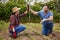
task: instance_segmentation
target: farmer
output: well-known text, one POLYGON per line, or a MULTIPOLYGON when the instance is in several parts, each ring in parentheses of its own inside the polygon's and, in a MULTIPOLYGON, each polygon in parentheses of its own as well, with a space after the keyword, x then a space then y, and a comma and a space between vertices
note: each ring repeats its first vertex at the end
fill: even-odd
POLYGON ((10 17, 10 22, 9 31, 11 35, 12 33, 12 37, 16 38, 18 34, 19 33, 25 30, 26 28, 26 27, 22 25, 18 25, 20 24, 19 20, 21 19, 18 19, 24 16, 26 16, 27 12, 26 10, 23 14, 19 14, 19 12, 20 8, 14 7, 12 10, 13 13, 12 14, 10 17))
POLYGON ((49 12, 49 7, 46 5, 44 5, 43 10, 42 10, 38 12, 34 11, 31 9, 29 10, 33 13, 31 14, 38 15, 40 18, 41 16, 41 22, 39 23, 42 23, 42 34, 46 36, 49 34, 52 34, 53 24, 53 14, 50 10, 49 12))

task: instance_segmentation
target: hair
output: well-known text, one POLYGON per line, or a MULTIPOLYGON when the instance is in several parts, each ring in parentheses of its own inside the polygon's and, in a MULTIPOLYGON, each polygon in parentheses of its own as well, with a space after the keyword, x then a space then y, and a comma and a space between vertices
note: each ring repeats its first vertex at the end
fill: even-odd
POLYGON ((46 4, 43 6, 47 6, 48 8, 50 7, 46 4))
POLYGON ((16 12, 13 12, 15 13, 12 13, 13 16, 16 12))

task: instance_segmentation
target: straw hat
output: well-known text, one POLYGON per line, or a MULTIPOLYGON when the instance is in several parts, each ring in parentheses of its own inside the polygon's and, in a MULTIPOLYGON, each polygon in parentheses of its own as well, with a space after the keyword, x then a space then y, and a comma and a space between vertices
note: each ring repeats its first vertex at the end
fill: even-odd
POLYGON ((20 10, 21 8, 14 7, 12 10, 13 13, 20 10))

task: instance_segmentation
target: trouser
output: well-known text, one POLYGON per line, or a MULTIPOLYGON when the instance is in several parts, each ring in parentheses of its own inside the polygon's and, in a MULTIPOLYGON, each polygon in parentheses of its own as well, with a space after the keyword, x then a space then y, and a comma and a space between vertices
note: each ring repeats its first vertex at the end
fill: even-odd
MULTIPOLYGON (((22 25, 19 25, 15 27, 15 31, 17 34, 25 30, 26 28, 26 27, 22 25)), ((12 34, 14 32, 12 31, 8 31, 12 34)))
POLYGON ((42 24, 42 34, 47 35, 49 34, 47 33, 52 33, 53 27, 53 23, 45 23, 47 24, 42 24))

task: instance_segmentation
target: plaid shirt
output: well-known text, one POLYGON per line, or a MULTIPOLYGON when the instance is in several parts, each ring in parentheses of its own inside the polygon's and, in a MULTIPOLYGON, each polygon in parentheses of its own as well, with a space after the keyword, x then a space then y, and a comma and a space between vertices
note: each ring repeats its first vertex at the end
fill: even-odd
POLYGON ((12 15, 10 17, 10 29, 12 25, 15 27, 21 23, 19 21, 21 17, 26 16, 25 12, 24 14, 19 14, 18 16, 12 15))

